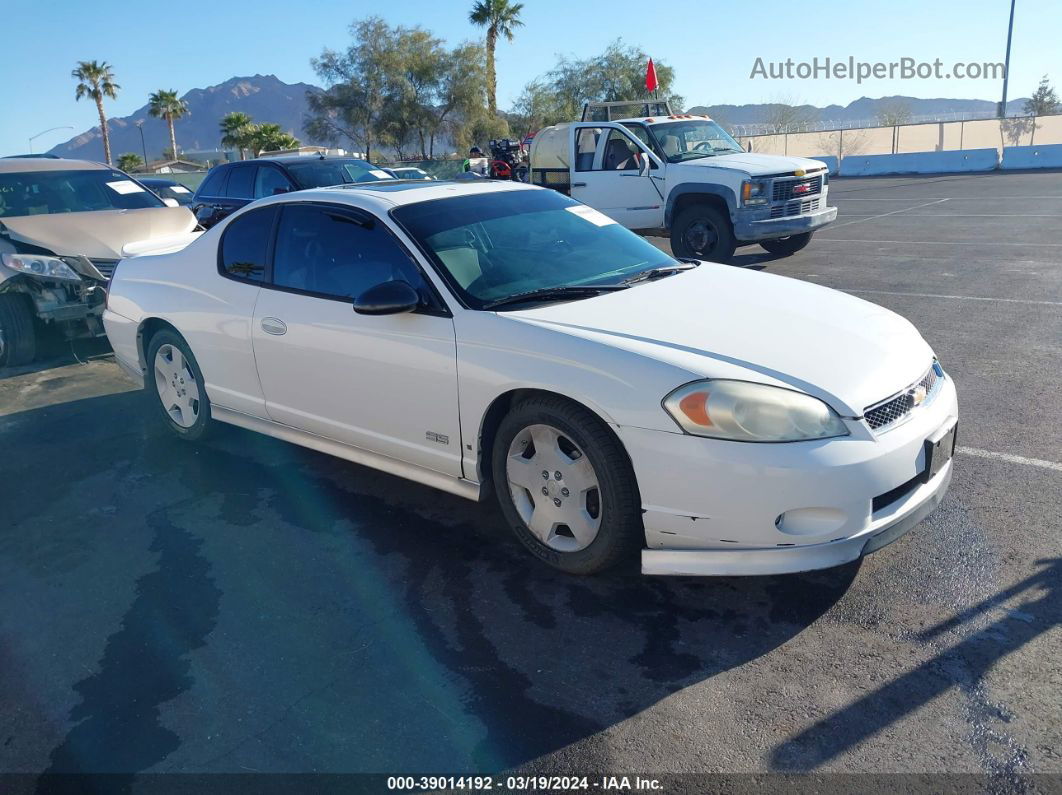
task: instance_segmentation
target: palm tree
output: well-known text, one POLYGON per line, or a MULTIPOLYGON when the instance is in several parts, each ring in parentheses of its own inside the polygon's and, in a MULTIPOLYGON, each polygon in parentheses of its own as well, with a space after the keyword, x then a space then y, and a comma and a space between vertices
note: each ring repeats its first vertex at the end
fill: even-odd
POLYGON ((81 61, 71 73, 72 77, 79 81, 75 93, 76 101, 87 96, 95 101, 99 116, 106 164, 111 165, 111 156, 109 132, 103 106, 104 97, 116 99, 120 86, 115 82, 112 67, 107 62, 87 61, 81 61))
POLYGON ((175 137, 174 122, 185 115, 188 111, 186 103, 178 97, 176 90, 160 90, 151 94, 149 98, 149 114, 154 117, 163 119, 168 123, 172 153, 176 160, 178 151, 175 137))
POLYGON ((142 165, 143 161, 140 155, 135 153, 123 153, 118 157, 117 167, 121 170, 127 172, 132 172, 142 165))
POLYGON ((219 126, 222 134, 221 145, 238 148, 241 160, 245 159, 245 149, 251 148, 253 144, 253 135, 256 129, 251 117, 247 114, 242 112, 230 112, 222 118, 219 126))
POLYGON ((514 29, 525 24, 518 18, 524 3, 510 4, 509 0, 476 0, 469 15, 469 20, 477 26, 486 27, 487 85, 489 116, 494 117, 497 111, 496 94, 495 50, 499 35, 503 35, 511 42, 514 36, 514 29))
POLYGON ((262 152, 270 151, 270 152, 297 148, 300 144, 299 140, 285 131, 277 124, 262 124, 255 129, 253 135, 252 152, 256 155, 262 152))

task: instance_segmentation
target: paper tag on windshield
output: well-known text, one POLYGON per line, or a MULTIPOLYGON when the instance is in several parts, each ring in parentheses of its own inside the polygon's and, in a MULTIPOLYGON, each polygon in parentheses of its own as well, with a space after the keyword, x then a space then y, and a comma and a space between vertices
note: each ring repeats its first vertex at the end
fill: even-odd
POLYGON ((180 193, 190 193, 191 191, 187 188, 183 186, 179 185, 173 185, 169 187, 172 191, 180 193))
POLYGON ((384 171, 377 169, 372 169, 368 172, 376 177, 386 179, 391 177, 391 175, 384 171))
POLYGON ((570 212, 585 219, 598 226, 604 226, 617 223, 616 221, 596 210, 588 206, 583 205, 567 206, 565 209, 570 212))
POLYGON ((128 194, 145 191, 145 190, 131 180, 120 180, 106 183, 109 188, 120 194, 128 194))

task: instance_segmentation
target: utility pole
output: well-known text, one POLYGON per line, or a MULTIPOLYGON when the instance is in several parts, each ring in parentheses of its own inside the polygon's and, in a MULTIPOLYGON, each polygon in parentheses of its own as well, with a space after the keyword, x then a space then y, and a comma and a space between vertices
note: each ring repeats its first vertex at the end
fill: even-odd
POLYGON ((147 157, 145 140, 143 131, 143 127, 144 121, 142 120, 136 123, 136 125, 139 130, 142 143, 142 148, 145 170, 145 172, 148 162, 147 157))
POLYGON ((1006 115, 1008 84, 1010 69, 1011 48, 1016 0, 1011 0, 1011 6, 1008 30, 1005 63, 1005 71, 1003 83, 1002 101, 1000 103, 998 110, 998 118, 1003 119, 1006 115))

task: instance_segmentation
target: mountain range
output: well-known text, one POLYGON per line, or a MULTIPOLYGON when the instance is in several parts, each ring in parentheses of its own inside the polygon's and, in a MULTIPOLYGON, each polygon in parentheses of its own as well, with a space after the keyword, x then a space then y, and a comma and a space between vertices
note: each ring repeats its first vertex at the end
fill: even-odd
MULTIPOLYGON (((182 98, 187 104, 189 113, 175 122, 175 133, 178 146, 182 151, 212 150, 220 147, 219 121, 225 114, 235 111, 247 112, 256 122, 279 124, 282 129, 294 135, 304 143, 309 143, 303 129, 303 120, 307 110, 306 92, 319 92, 321 88, 305 83, 286 84, 273 75, 256 75, 245 77, 234 77, 218 85, 188 91, 182 98)), ((141 136, 136 124, 143 121, 144 142, 149 159, 156 159, 170 146, 168 128, 164 120, 151 117, 146 104, 130 115, 108 119, 112 156, 116 159, 120 154, 128 152, 142 154, 141 136)), ((49 152, 64 157, 103 160, 103 149, 100 127, 96 126, 52 148, 49 152)))
MULTIPOLYGON (((232 78, 214 86, 188 91, 183 97, 190 111, 175 124, 177 142, 182 151, 213 150, 220 147, 219 121, 227 112, 242 111, 258 122, 276 123, 306 144, 314 143, 302 128, 307 109, 306 92, 319 92, 322 88, 304 83, 287 84, 271 74, 232 78)), ((922 117, 947 117, 953 114, 992 114, 996 103, 987 100, 899 97, 874 98, 862 97, 845 106, 831 105, 821 108, 809 105, 798 107, 802 118, 842 124, 860 121, 872 122, 881 108, 903 102, 916 120, 922 117)), ((164 121, 150 116, 146 104, 131 115, 109 119, 113 158, 125 152, 142 153, 140 133, 135 124, 143 122, 144 141, 149 159, 158 158, 169 145, 168 130, 164 121)), ((766 103, 741 105, 698 105, 687 110, 691 113, 705 113, 727 124, 755 124, 770 119, 772 104, 766 103)), ((98 125, 54 147, 49 151, 59 156, 103 160, 101 132, 98 125)), ((1019 114, 1026 100, 1017 98, 1008 103, 1008 114, 1019 114)))

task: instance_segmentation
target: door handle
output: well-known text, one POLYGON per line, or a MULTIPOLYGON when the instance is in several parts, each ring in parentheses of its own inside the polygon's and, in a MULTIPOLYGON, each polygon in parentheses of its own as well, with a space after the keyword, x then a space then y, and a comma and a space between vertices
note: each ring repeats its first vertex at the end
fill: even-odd
POLYGON ((277 318, 271 317, 264 317, 261 321, 261 327, 263 331, 269 334, 278 336, 286 333, 287 327, 283 321, 277 318))
POLYGON ((574 182, 573 184, 572 182, 572 187, 586 187, 588 183, 582 182, 574 182))

